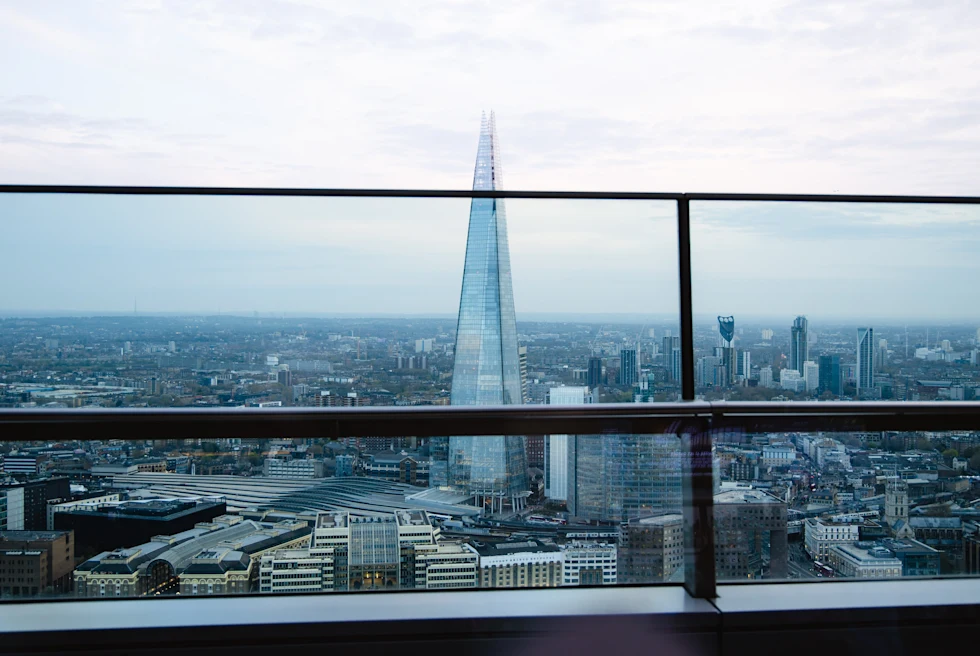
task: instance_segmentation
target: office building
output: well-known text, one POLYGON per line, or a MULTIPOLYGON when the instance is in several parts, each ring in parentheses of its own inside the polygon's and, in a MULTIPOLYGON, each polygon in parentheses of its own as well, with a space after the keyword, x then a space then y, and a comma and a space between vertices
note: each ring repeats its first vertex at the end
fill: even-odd
POLYGON ((279 371, 277 373, 277 382, 281 385, 285 387, 290 387, 292 384, 292 377, 288 365, 280 365, 279 371))
POLYGON ((764 341, 771 341, 775 332, 771 329, 763 329, 761 332, 761 339, 764 341))
POLYGON ((877 366, 881 369, 887 363, 888 357, 888 344, 886 339, 883 338, 878 340, 877 366))
POLYGON ((818 359, 818 374, 819 378, 818 391, 822 393, 829 392, 837 396, 841 395, 841 376, 840 357, 837 355, 821 355, 818 359))
POLYGON ((413 545, 415 569, 414 588, 419 589, 440 590, 478 587, 479 571, 479 555, 471 545, 454 542, 440 541, 434 544, 417 544, 413 545))
MULTIPOLYGON (((356 516, 342 511, 318 513, 308 549, 267 555, 260 564, 259 592, 367 591, 414 588, 419 574, 414 549, 435 545, 439 534, 424 511, 400 510, 393 513, 368 516, 356 516)), ((434 557, 428 562, 445 565, 447 560, 434 557)), ((444 566, 442 574, 452 574, 444 566)), ((442 578, 442 582, 447 583, 453 580, 442 578)), ((438 579, 434 572, 433 583, 438 579)))
POLYGON ((39 473, 39 460, 37 456, 31 455, 7 455, 0 457, 0 473, 12 476, 23 477, 33 476, 39 473))
POLYGON ((325 474, 323 460, 308 459, 266 458, 263 465, 263 475, 272 478, 323 478, 325 474))
POLYGON ((819 387, 819 367, 814 361, 806 361, 803 366, 803 372, 804 388, 807 393, 815 393, 819 387))
POLYGON ((636 384, 639 376, 638 371, 637 352, 635 348, 625 348, 620 351, 619 385, 626 387, 630 387, 636 384))
POLYGON ((423 458, 417 452, 399 451, 383 451, 362 454, 362 470, 365 476, 395 482, 421 486, 427 486, 429 482, 431 460, 423 458))
POLYGON ((805 390, 805 382, 800 374, 797 370, 790 368, 780 370, 780 388, 786 390, 794 392, 800 392, 805 390))
POLYGON ((939 576, 941 572, 941 560, 939 551, 921 542, 910 538, 902 539, 885 538, 877 541, 876 544, 885 548, 902 563, 902 576, 908 577, 913 576, 925 576, 932 577, 939 576))
POLYGON ((598 357, 590 357, 588 361, 586 380, 588 388, 594 389, 603 384, 603 368, 602 359, 598 357))
POLYGON ((860 539, 860 530, 864 521, 851 520, 847 518, 827 518, 813 517, 805 519, 804 530, 804 545, 807 552, 811 557, 817 560, 825 560, 831 547, 840 544, 848 544, 856 542, 860 539))
POLYGON ((747 350, 741 350, 737 352, 737 360, 736 377, 740 380, 748 380, 751 376, 751 353, 747 350))
POLYGON ((582 586, 615 585, 617 581, 617 545, 580 541, 574 541, 562 547, 563 562, 561 586, 582 586))
POLYGON ((105 494, 101 492, 93 492, 88 494, 78 496, 75 500, 69 501, 63 501, 59 499, 55 499, 48 502, 46 525, 46 530, 50 531, 54 530, 54 518, 56 513, 69 511, 74 509, 97 508, 108 505, 116 505, 120 500, 120 493, 105 494))
POLYGON ((479 588, 526 588, 557 587, 561 585, 563 576, 563 554, 558 546, 544 543, 536 539, 530 539, 523 541, 473 544, 479 556, 479 588))
POLYGON ((528 466, 532 468, 536 468, 544 471, 546 467, 546 449, 545 444, 546 440, 546 436, 536 435, 527 435, 525 441, 527 456, 528 466))
POLYGON ((771 366, 767 366, 765 367, 761 367, 759 373, 759 386, 762 387, 769 388, 773 387, 773 372, 771 366))
POLYGON ((75 560, 74 537, 71 531, 0 531, 0 598, 9 596, 18 597, 68 593, 72 586, 72 572, 75 560))
POLYGON ((224 500, 206 499, 191 500, 183 499, 155 499, 143 501, 127 501, 90 508, 78 508, 54 514, 54 529, 74 531, 76 552, 80 558, 89 558, 101 552, 111 551, 123 545, 149 542, 156 535, 170 535, 191 529, 200 522, 207 522, 225 513, 226 508, 224 500))
POLYGON ((55 499, 71 499, 69 478, 65 477, 57 477, 0 485, 0 494, 7 493, 8 499, 8 528, 13 531, 18 529, 43 531, 47 529, 47 510, 48 502, 55 499))
POLYGON ((681 359, 680 338, 677 336, 672 336, 668 334, 663 339, 662 353, 663 355, 664 366, 667 371, 667 377, 670 382, 680 382, 681 378, 681 359))
MULTIPOLYGON (((522 404, 520 368, 504 199, 473 198, 471 206, 456 336, 455 355, 450 401, 451 405, 493 405, 522 404)), ((520 436, 485 436, 478 439, 470 437, 450 437, 448 448, 448 482, 476 495, 491 513, 501 510, 506 500, 515 509, 522 507, 528 494, 529 486, 524 438, 520 436)), ((483 121, 473 182, 473 190, 497 190, 502 188, 500 162, 494 115, 483 121)))
POLYGON ((518 346, 518 356, 520 376, 522 404, 530 403, 529 386, 528 374, 527 355, 527 346, 518 346))
POLYGON ((749 489, 719 491, 714 498, 715 558, 717 579, 721 580, 771 578, 786 578, 788 570, 787 523, 787 506, 783 501, 761 490, 749 489))
POLYGON ((11 486, 6 488, 0 487, 0 530, 24 530, 24 487, 11 486))
POLYGON ((433 347, 434 340, 430 338, 423 339, 419 339, 415 340, 415 353, 428 353, 432 351, 433 347))
POLYGON ((808 328, 808 322, 806 317, 801 315, 796 317, 791 328, 790 361, 789 368, 798 371, 802 377, 803 374, 803 364, 809 359, 808 328))
POLYGON ((875 353, 873 328, 867 327, 857 328, 857 346, 856 385, 858 396, 871 392, 874 388, 874 374, 875 368, 874 359, 875 353))
POLYGON ((633 584, 661 583, 670 581, 683 574, 684 554, 684 527, 683 516, 678 513, 639 518, 622 524, 618 545, 618 579, 620 583, 633 584))
POLYGON ((567 504, 570 515, 589 521, 621 522, 664 512, 679 512, 682 506, 681 470, 682 466, 680 442, 674 435, 623 435, 570 435, 568 441, 569 458, 568 462, 569 490, 567 504))
POLYGON ((826 558, 827 564, 843 577, 868 579, 891 578, 897 578, 902 576, 902 563, 890 550, 873 542, 857 542, 832 545, 829 549, 826 558))
MULTIPOLYGON (((558 501, 566 501, 568 497, 569 478, 568 473, 568 435, 551 435, 545 437, 545 494, 547 498, 558 501)), ((592 402, 592 398, 587 387, 562 387, 550 388, 548 399, 549 405, 581 405, 592 402)))

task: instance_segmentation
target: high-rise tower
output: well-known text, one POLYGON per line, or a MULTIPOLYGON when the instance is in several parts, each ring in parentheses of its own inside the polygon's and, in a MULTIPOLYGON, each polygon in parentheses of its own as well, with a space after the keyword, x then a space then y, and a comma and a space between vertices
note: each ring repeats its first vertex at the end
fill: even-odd
MULTIPOLYGON (((456 340, 454 369, 450 399, 451 405, 481 405, 522 404, 522 394, 518 345, 504 201, 496 198, 473 198, 471 204, 456 340)), ((449 443, 449 482, 474 494, 480 504, 489 507, 490 512, 499 511, 506 499, 516 508, 522 505, 529 489, 524 436, 483 436, 477 437, 451 437, 449 443)), ((473 191, 502 190, 499 149, 493 112, 488 119, 483 118, 473 181, 473 191)))
POLYGON ((808 322, 805 316, 800 315, 794 321, 791 330, 791 347, 790 368, 796 370, 803 376, 803 364, 809 360, 808 339, 808 322))
POLYGON ((856 387, 859 396, 868 394, 874 387, 875 353, 874 330, 870 327, 859 327, 857 331, 856 387))

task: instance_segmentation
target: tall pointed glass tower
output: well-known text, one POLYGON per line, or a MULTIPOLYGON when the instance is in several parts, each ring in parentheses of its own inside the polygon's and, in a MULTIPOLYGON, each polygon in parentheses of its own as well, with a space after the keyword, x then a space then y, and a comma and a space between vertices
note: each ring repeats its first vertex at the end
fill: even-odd
MULTIPOLYGON (((503 199, 473 198, 471 204, 456 340, 454 369, 451 392, 451 405, 494 405, 522 403, 520 367, 505 211, 503 199)), ((479 505, 486 507, 492 512, 499 511, 507 500, 515 510, 523 506, 528 490, 525 438, 521 436, 483 436, 479 437, 452 437, 449 441, 448 465, 449 483, 473 493, 479 505)), ((488 119, 483 116, 472 190, 502 190, 499 149, 493 112, 488 119)))

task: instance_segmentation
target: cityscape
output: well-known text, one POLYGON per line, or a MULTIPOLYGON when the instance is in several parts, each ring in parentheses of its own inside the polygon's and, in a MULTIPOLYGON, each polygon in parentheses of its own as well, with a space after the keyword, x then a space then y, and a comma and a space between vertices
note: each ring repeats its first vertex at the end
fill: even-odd
MULTIPOLYGON (((682 444, 676 435, 566 435, 326 438, 77 440, 68 434, 58 442, 0 444, 0 597, 69 596, 83 598, 422 589, 511 588, 677 583, 684 577, 685 542, 682 444)), ((269 314, 113 314, 86 316, 11 316, 0 319, 0 408, 330 407, 627 403, 645 404, 681 401, 680 322, 580 319, 525 321, 517 311, 504 200, 477 197, 471 203, 457 317, 291 317, 269 314)), ((980 432, 718 434, 713 447, 715 559, 718 580, 861 579, 980 574, 980 432)), ((725 306, 715 320, 694 323, 696 398, 737 401, 972 401, 980 399, 980 328, 965 323, 843 322, 804 312, 765 322, 725 306)), ((482 123, 472 189, 502 190, 498 137, 492 112, 482 123)))

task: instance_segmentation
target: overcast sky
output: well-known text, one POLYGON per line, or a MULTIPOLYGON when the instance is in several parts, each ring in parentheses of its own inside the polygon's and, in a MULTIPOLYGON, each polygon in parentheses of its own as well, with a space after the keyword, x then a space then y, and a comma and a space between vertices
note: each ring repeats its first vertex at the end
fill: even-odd
MULTIPOLYGON (((969 2, 584 2, 281 2, 261 0, 0 2, 0 183, 467 188, 471 183, 481 109, 496 109, 508 189, 941 194, 980 195, 980 4, 969 2)), ((0 309, 123 310, 137 299, 147 311, 454 312, 459 300, 467 201, 323 201, 232 199, 7 199, 0 208, 6 234, 0 252, 10 271, 31 271, 31 278, 0 290, 0 309)), ((713 314, 976 317, 980 314, 980 211, 964 208, 805 208, 782 206, 704 207, 693 212, 696 309, 713 314)), ((670 204, 510 202, 509 207, 517 311, 673 312, 676 307, 676 236, 670 204)))

